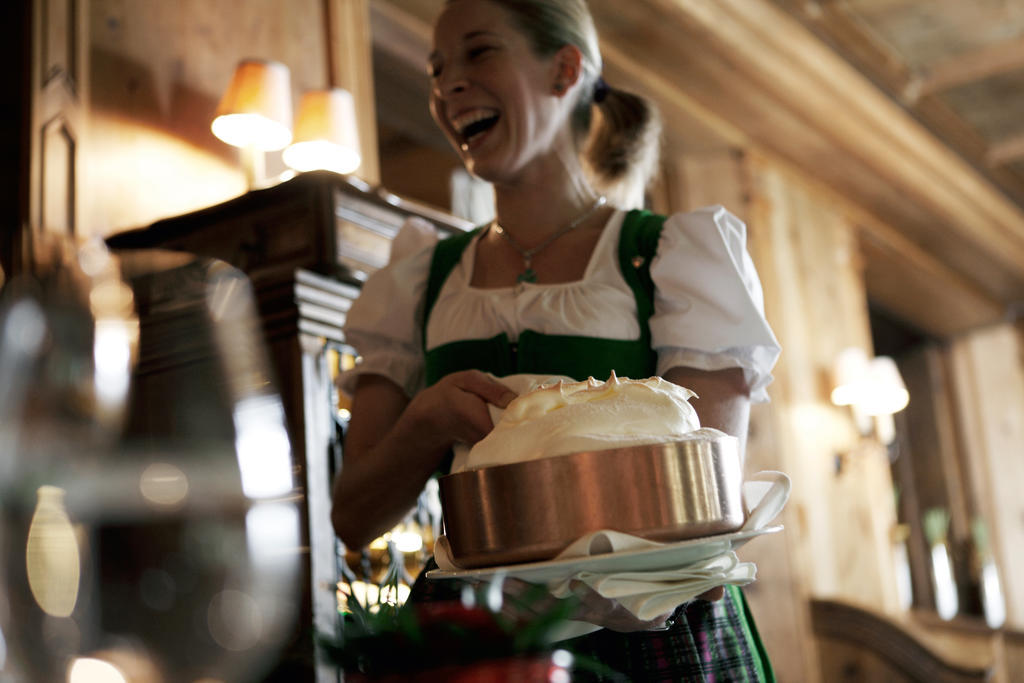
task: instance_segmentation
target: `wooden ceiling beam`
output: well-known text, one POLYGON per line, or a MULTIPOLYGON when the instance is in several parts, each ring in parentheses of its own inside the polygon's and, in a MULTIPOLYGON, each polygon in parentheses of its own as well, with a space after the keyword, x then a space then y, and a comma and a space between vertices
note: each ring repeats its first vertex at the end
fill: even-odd
POLYGON ((993 167, 1006 165, 1019 160, 1024 159, 1024 134, 1019 134, 995 142, 990 145, 986 155, 986 162, 993 167))
POLYGON ((858 212, 858 241, 864 266, 864 281, 869 299, 933 336, 946 338, 1009 318, 1008 306, 978 288, 976 283, 966 278, 893 228, 864 213, 858 212))
POLYGON ((1007 72, 1024 69, 1024 37, 1000 42, 972 52, 961 54, 928 67, 925 72, 915 77, 911 82, 908 89, 911 96, 919 97, 986 79, 1007 72))
POLYGON ((990 144, 953 109, 941 95, 941 91, 927 92, 923 75, 912 72, 905 62, 905 58, 877 36, 870 27, 855 11, 849 0, 772 0, 802 21, 804 25, 831 45, 852 64, 856 65, 888 94, 913 110, 916 116, 952 148, 977 167, 987 168, 989 176, 1006 194, 1024 207, 1024 185, 1020 175, 1004 165, 993 165, 989 159, 990 144))
POLYGON ((859 64, 889 92, 901 96, 914 78, 903 57, 877 35, 873 29, 853 9, 846 0, 772 0, 785 7, 795 16, 801 17, 807 26, 828 42, 836 46, 841 53, 850 57, 852 63, 859 64))
MULTIPOLYGON (((1018 284, 1002 295, 1019 295, 1024 279, 1024 213, 960 157, 944 145, 854 69, 770 2, 749 0, 647 0, 668 23, 675 17, 687 27, 688 43, 702 42, 698 53, 705 69, 726 60, 734 76, 718 84, 717 90, 697 89, 696 98, 720 103, 715 113, 748 119, 751 111, 728 111, 726 93, 752 98, 770 99, 832 142, 835 155, 848 167, 859 164, 871 170, 881 184, 899 188, 905 202, 911 202, 935 216, 930 226, 914 226, 933 234, 920 234, 919 241, 936 244, 938 229, 981 250, 991 269, 1004 269, 1018 284), (744 82, 744 93, 729 93, 729 86, 744 82)), ((792 141, 773 137, 758 141, 785 148, 787 156, 801 164, 802 150, 787 147, 792 141)), ((956 262, 962 254, 949 242, 945 256, 956 262)), ((756 121, 732 121, 742 129, 756 121)), ((832 175, 839 183, 849 169, 832 175)), ((824 177, 830 169, 811 167, 824 177)))
POLYGON ((665 129, 666 154, 691 154, 746 146, 750 144, 749 137, 698 102, 691 95, 674 84, 670 75, 661 70, 651 69, 642 61, 630 55, 625 46, 605 42, 601 45, 605 76, 612 85, 634 91, 654 100, 663 118, 671 122, 665 129))

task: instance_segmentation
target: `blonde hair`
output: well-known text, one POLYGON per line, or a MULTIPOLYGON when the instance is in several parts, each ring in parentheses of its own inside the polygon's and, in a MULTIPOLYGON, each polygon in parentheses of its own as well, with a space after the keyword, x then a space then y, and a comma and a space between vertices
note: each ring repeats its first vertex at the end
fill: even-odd
POLYGON ((575 45, 581 51, 583 71, 579 98, 572 116, 572 125, 584 165, 595 185, 611 199, 624 206, 642 203, 643 192, 657 169, 661 134, 661 118, 653 103, 641 96, 607 85, 601 77, 603 65, 593 19, 585 0, 487 0, 505 9, 539 56, 549 57, 566 45, 575 45))

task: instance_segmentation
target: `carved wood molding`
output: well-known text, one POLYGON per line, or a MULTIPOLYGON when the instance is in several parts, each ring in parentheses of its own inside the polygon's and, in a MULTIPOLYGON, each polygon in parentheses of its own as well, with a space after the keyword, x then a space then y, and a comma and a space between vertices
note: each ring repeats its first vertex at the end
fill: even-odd
POLYGON ((979 668, 952 663, 936 654, 903 628, 886 618, 844 603, 822 600, 811 600, 811 621, 816 637, 836 640, 879 657, 883 659, 909 680, 954 683, 980 682, 990 680, 991 667, 979 668))

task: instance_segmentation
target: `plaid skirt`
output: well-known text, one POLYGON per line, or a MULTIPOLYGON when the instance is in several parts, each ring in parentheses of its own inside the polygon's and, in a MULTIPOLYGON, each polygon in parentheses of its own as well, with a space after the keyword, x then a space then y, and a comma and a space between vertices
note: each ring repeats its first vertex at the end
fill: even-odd
MULTIPOLYGON (((579 659, 599 663, 602 673, 595 672, 592 667, 579 666, 572 673, 574 683, 578 681, 717 683, 774 683, 775 676, 742 591, 737 586, 727 586, 723 599, 713 602, 695 600, 677 608, 669 620, 667 629, 624 633, 603 629, 587 635, 560 642, 556 646, 569 650, 579 659)), ((417 579, 410 600, 458 600, 461 589, 460 581, 427 581, 425 572, 436 567, 432 557, 427 566, 417 579)))

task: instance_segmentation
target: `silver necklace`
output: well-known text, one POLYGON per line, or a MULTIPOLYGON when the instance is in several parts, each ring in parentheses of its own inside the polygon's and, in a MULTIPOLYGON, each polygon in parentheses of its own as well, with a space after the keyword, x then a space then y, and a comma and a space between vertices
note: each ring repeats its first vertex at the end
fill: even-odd
POLYGON ((532 258, 560 237, 574 229, 608 201, 605 196, 599 196, 592 205, 568 224, 551 235, 538 245, 529 249, 523 248, 494 218, 490 227, 507 241, 521 256, 524 262, 524 269, 516 278, 518 283, 528 282, 533 283, 537 281, 537 275, 532 266, 532 258))

